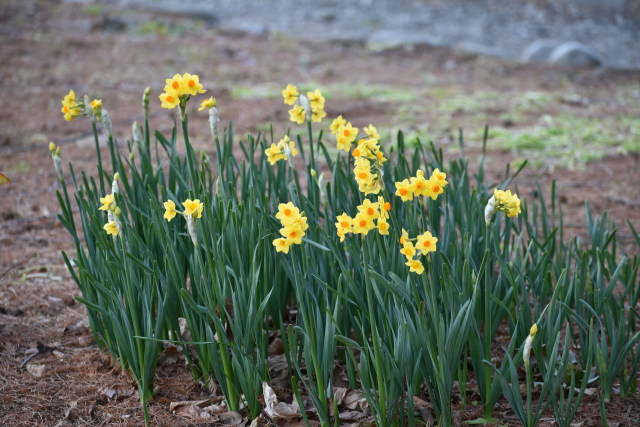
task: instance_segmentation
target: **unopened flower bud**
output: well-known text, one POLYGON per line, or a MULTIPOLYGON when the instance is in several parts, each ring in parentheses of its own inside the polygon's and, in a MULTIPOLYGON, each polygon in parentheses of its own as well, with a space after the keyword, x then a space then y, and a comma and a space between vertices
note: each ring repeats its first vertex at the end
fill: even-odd
POLYGON ((534 338, 536 334, 538 328, 536 323, 530 328, 530 333, 527 337, 524 344, 523 356, 523 360, 526 367, 528 367, 530 362, 530 355, 534 338))
POLYGON ((61 154, 61 148, 59 145, 56 149, 55 154, 56 156, 60 156, 61 154))
POLYGON ((316 170, 312 168, 310 171, 310 173, 312 177, 316 177, 317 175, 316 171, 314 171, 316 170))
POLYGON ((114 175, 112 183, 112 194, 114 194, 114 195, 119 193, 119 185, 118 183, 119 179, 119 175, 117 171, 114 175))
POLYGON ((56 147, 55 143, 51 141, 49 144, 49 150, 52 154, 56 151, 56 147))
POLYGON ((113 136, 112 129, 112 123, 109 114, 107 110, 103 108, 102 113, 102 122, 107 134, 110 138, 113 136))
POLYGON ((131 152, 129 155, 129 161, 133 163, 135 159, 135 152, 131 152))
POLYGON ((142 138, 139 127, 137 121, 134 121, 133 125, 132 126, 132 132, 134 143, 138 144, 139 146, 142 142, 142 138))
POLYGON ((217 136, 218 124, 220 120, 218 110, 215 106, 209 109, 209 122, 212 135, 214 138, 217 136))
POLYGON ((197 242, 197 238, 195 226, 195 221, 192 215, 185 215, 186 219, 188 232, 194 245, 194 246, 198 246, 197 242))
POLYGON ((84 102, 85 110, 87 113, 92 123, 96 123, 96 117, 92 108, 90 99, 87 94, 84 97, 84 102))
POLYGON ((148 116, 148 109, 150 93, 150 87, 147 87, 144 92, 142 100, 142 105, 143 111, 145 118, 148 116))
POLYGON ((312 111, 309 100, 308 99, 304 94, 300 94, 299 99, 300 104, 303 108, 305 112, 306 120, 310 120, 312 112, 312 111))
POLYGON ((120 216, 121 214, 121 210, 120 208, 116 206, 114 209, 114 213, 116 216, 120 216))
POLYGON ((492 196, 489 200, 485 208, 484 217, 485 215, 485 223, 488 225, 491 221, 496 211, 495 200, 495 196, 492 195, 492 196))

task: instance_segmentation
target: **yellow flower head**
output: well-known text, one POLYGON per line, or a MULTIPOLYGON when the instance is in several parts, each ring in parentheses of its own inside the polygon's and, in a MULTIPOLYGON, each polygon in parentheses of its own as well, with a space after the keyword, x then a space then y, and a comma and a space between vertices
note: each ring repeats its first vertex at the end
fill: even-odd
POLYGON ((289 252, 289 248, 292 243, 291 241, 285 238, 280 238, 272 240, 272 244, 276 247, 276 252, 282 252, 286 254, 289 252))
POLYGON ((512 195, 510 190, 503 191, 498 189, 494 190, 495 204, 495 209, 502 212, 506 213, 509 218, 515 217, 521 213, 520 200, 515 193, 512 195))
POLYGON ((176 207, 175 203, 173 201, 169 200, 169 201, 163 203, 165 210, 163 217, 169 222, 176 216, 177 212, 175 209, 176 207))
POLYGON ((352 142, 356 140, 358 133, 359 129, 352 126, 349 121, 347 124, 341 127, 336 134, 337 146, 338 149, 343 150, 349 152, 351 147, 352 142))
POLYGON ((533 338, 537 334, 538 328, 537 323, 534 323, 530 329, 530 334, 533 338))
POLYGON ((367 213, 363 212, 359 212, 353 220, 353 224, 352 229, 353 229, 353 233, 357 234, 361 234, 365 237, 369 231, 375 228, 375 225, 373 220, 367 213))
POLYGON ((385 220, 389 218, 389 213, 387 213, 391 210, 391 206, 390 203, 385 201, 384 197, 380 196, 378 196, 378 205, 380 212, 380 217, 385 220))
POLYGON ((293 224, 297 219, 301 217, 301 214, 299 210, 291 201, 287 203, 280 203, 278 206, 278 212, 275 217, 284 225, 293 224))
POLYGON ((216 106, 217 104, 217 102, 215 98, 213 97, 211 97, 203 101, 202 102, 200 108, 199 107, 198 111, 201 111, 205 109, 210 109, 216 106))
POLYGON ((108 194, 104 196, 106 197, 100 198, 100 203, 101 201, 102 205, 99 209, 100 210, 106 211, 110 210, 111 207, 115 200, 113 194, 108 194))
MULTIPOLYGON (((184 94, 183 86, 184 86, 183 78, 180 74, 176 74, 170 79, 165 79, 166 83, 164 89, 167 94, 175 95, 176 98, 184 94)), ((162 107, 165 108, 167 107, 162 107)))
POLYGON ((432 174, 430 180, 432 180, 437 181, 441 183, 442 187, 445 187, 448 183, 446 180, 446 173, 442 172, 437 168, 432 172, 432 174))
POLYGON ((280 152, 284 154, 285 158, 288 160, 293 160, 291 159, 299 153, 295 146, 295 142, 290 139, 286 134, 278 143, 277 147, 280 152))
POLYGON ((286 88, 282 91, 282 94, 284 98, 284 103, 288 105, 293 105, 298 98, 299 94, 297 87, 294 86, 290 84, 288 84, 286 88))
POLYGON ((281 160, 286 159, 285 155, 275 143, 272 143, 270 147, 265 150, 265 154, 267 155, 267 161, 273 166, 277 161, 281 160))
POLYGON ((413 200, 414 196, 411 185, 410 186, 409 180, 405 179, 403 181, 395 183, 396 190, 395 194, 404 202, 408 201, 413 200))
POLYGON ((405 244, 405 243, 409 242, 410 239, 407 231, 403 228, 401 231, 401 236, 399 240, 400 244, 404 246, 405 244))
POLYGON ((290 120, 298 124, 303 124, 305 120, 306 116, 306 115, 305 111, 303 107, 299 105, 295 105, 292 109, 289 110, 290 120))
POLYGON ((365 126, 364 131, 369 137, 377 140, 380 139, 380 135, 378 133, 376 128, 372 124, 368 124, 370 125, 366 127, 365 126))
POLYGON ((119 232, 118 228, 115 221, 111 221, 109 222, 103 226, 103 229, 110 235, 117 236, 119 232))
POLYGON ((182 95, 189 95, 194 96, 200 94, 207 92, 203 88, 202 84, 199 81, 199 75, 192 75, 188 73, 184 73, 182 77, 182 95))
POLYGON ((65 96, 61 102, 62 104, 61 112, 62 112, 66 121, 70 121, 79 115, 79 106, 77 102, 76 103, 75 92, 71 89, 68 94, 65 96))
POLYGON ((311 121, 317 123, 321 122, 323 118, 327 116, 327 114, 324 110, 320 108, 321 109, 313 109, 312 112, 311 117, 311 121))
POLYGON ((289 243, 296 244, 301 244, 302 238, 305 234, 305 233, 300 223, 296 222, 286 225, 280 229, 280 234, 285 238, 291 242, 289 243))
POLYGON ((95 99, 90 102, 90 105, 95 115, 98 116, 102 108, 103 104, 101 99, 95 99))
POLYGON ((378 230, 381 235, 389 235, 389 224, 386 220, 381 217, 380 217, 377 222, 376 226, 378 230))
POLYGON ((185 207, 184 215, 190 215, 197 219, 201 218, 203 210, 203 203, 198 199, 191 200, 187 199, 181 204, 185 207))
POLYGON ((422 274, 424 271, 424 267, 422 263, 418 260, 410 260, 405 263, 405 265, 409 266, 410 271, 418 274, 422 274))
POLYGON ((418 235, 417 238, 416 249, 420 251, 424 255, 428 254, 428 253, 436 251, 436 244, 438 240, 435 236, 434 238, 429 231, 427 231, 421 235, 418 235))
POLYGON ((170 92, 166 92, 159 95, 159 98, 161 102, 161 108, 172 109, 179 105, 180 101, 179 96, 175 93, 170 92))
POLYGON ((337 230, 337 234, 340 238, 340 241, 343 242, 345 238, 345 235, 351 233, 352 229, 353 219, 344 212, 337 217, 337 221, 335 224, 337 230))
POLYGON ((321 89, 317 89, 313 92, 307 92, 307 97, 310 103, 310 106, 312 110, 320 110, 324 109, 325 101, 325 99, 320 90, 321 89))
POLYGON ((422 170, 418 170, 415 177, 410 177, 410 187, 412 192, 415 197, 422 196, 431 196, 431 188, 428 181, 424 178, 424 174, 422 170))
POLYGON ((403 247, 400 251, 400 253, 404 255, 408 261, 412 260, 412 258, 416 255, 416 251, 415 247, 412 242, 411 243, 408 239, 404 241, 403 247))
POLYGON ((330 126, 330 130, 333 135, 337 134, 341 127, 345 126, 347 122, 346 121, 342 116, 343 115, 339 115, 338 117, 333 120, 330 126))
POLYGON ((431 178, 428 180, 429 196, 434 200, 436 200, 438 196, 444 192, 444 186, 442 182, 438 180, 433 180, 435 179, 431 178))
POLYGON ((363 213, 370 217, 372 220, 376 219, 380 217, 380 211, 379 206, 377 202, 372 202, 368 199, 365 199, 362 204, 357 207, 358 211, 363 213))

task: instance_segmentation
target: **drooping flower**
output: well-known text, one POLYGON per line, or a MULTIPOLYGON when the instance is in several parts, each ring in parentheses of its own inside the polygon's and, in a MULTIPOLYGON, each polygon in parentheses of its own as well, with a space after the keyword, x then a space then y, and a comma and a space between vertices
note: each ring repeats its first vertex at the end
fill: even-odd
POLYGON ((409 271, 421 275, 424 271, 424 267, 421 261, 416 259, 406 261, 405 265, 409 266, 409 271))
POLYGON ((214 107, 216 107, 217 103, 216 99, 213 97, 211 97, 201 102, 200 109, 199 107, 198 111, 201 111, 205 109, 210 109, 214 107))
POLYGON ((115 221, 110 221, 103 226, 103 228, 109 236, 110 235, 116 236, 119 234, 119 230, 117 226, 115 221))
POLYGON ((100 202, 103 205, 99 207, 99 210, 108 211, 109 211, 114 203, 115 199, 113 194, 108 194, 104 196, 106 197, 100 198, 100 202))
POLYGON ((174 202, 170 200, 163 203, 165 210, 163 217, 169 222, 177 215, 176 206, 174 202))

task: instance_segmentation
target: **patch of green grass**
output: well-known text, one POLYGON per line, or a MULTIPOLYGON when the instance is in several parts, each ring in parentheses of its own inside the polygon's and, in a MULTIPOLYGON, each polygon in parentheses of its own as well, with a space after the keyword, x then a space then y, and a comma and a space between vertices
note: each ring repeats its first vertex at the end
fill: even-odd
POLYGON ((408 103, 417 101, 423 94, 421 91, 412 90, 404 87, 388 85, 378 85, 351 83, 349 84, 343 84, 331 85, 327 87, 325 96, 330 97, 337 97, 357 99, 363 99, 380 102, 387 102, 408 103))
POLYGON ((501 128, 490 129, 490 146, 515 151, 523 155, 536 165, 579 167, 589 161, 598 159, 606 155, 623 154, 629 152, 640 152, 640 119, 629 117, 586 118, 569 115, 564 115, 553 118, 549 116, 543 116, 535 127, 523 130, 513 130, 501 128))
POLYGON ((241 99, 271 98, 274 97, 281 96, 281 92, 284 87, 277 86, 273 84, 263 84, 259 85, 255 84, 250 86, 240 85, 234 85, 231 89, 231 94, 234 98, 241 99))

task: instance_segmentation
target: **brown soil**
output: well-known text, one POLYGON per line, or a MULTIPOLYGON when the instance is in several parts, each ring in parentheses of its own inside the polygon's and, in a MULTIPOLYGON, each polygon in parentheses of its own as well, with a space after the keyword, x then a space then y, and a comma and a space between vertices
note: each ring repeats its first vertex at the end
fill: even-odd
MULTIPOLYGON (((56 177, 46 145, 51 139, 62 146, 64 162, 73 162, 75 170, 95 170, 95 152, 85 119, 65 123, 60 112, 60 99, 71 88, 104 100, 122 144, 129 137, 132 120, 141 120, 140 97, 146 85, 152 85, 152 127, 169 131, 173 116, 155 103, 166 78, 186 71, 200 75, 206 88, 218 99, 223 122, 233 119, 237 136, 256 130, 256 126, 273 121, 276 134, 285 131, 289 114, 279 97, 232 97, 234 87, 274 83, 284 87, 288 82, 313 81, 319 87, 332 82, 397 85, 416 89, 425 83, 421 77, 428 73, 466 93, 488 89, 506 92, 534 90, 550 91, 573 84, 576 91, 604 101, 602 114, 629 114, 627 105, 607 101, 615 87, 639 83, 639 73, 585 70, 569 72, 558 69, 525 67, 476 56, 464 55, 427 47, 374 53, 359 44, 343 43, 319 44, 278 35, 254 36, 223 27, 210 28, 204 23, 181 17, 141 11, 93 10, 82 5, 39 0, 7 0, 0 3, 0 58, 0 91, 3 101, 0 105, 0 171, 13 181, 0 189, 0 425, 142 425, 143 417, 132 383, 93 342, 86 322, 84 308, 72 298, 79 294, 62 262, 60 251, 72 251, 71 241, 57 220, 56 177), (32 358, 29 371, 20 365, 39 347, 42 353, 32 358), (459 64, 452 72, 444 67, 449 59, 459 64)), ((640 158, 636 153, 594 161, 581 170, 528 170, 516 180, 521 196, 533 198, 534 181, 539 180, 545 193, 552 179, 558 180, 569 233, 586 237, 583 202, 589 199, 594 215, 609 211, 618 226, 621 246, 637 252, 626 219, 640 231, 640 158)), ((170 358, 159 367, 155 400, 149 407, 154 425, 194 425, 192 420, 169 413, 169 402, 204 398, 210 394, 194 383, 186 367, 170 358)), ((342 114, 358 125, 392 126, 399 103, 334 95, 327 104, 329 118, 342 114)), ((640 418, 640 399, 614 397, 606 409, 612 424, 629 425, 640 418)), ((599 424, 597 397, 586 398, 577 420, 585 426, 599 424)), ((207 117, 192 112, 192 135, 200 135, 195 144, 206 149, 207 117)), ((493 151, 489 158, 489 169, 496 178, 513 156, 508 152, 493 151)), ((506 403, 495 412, 504 422, 515 423, 506 403)), ((426 109, 416 114, 415 123, 427 123, 433 113, 426 109)), ((460 411, 461 420, 480 416, 479 411, 460 411)), ((470 142, 471 157, 478 153, 478 142, 470 142)), ((464 129, 465 117, 460 115, 455 123, 464 129)), ((199 425, 217 425, 210 418, 199 425)))

